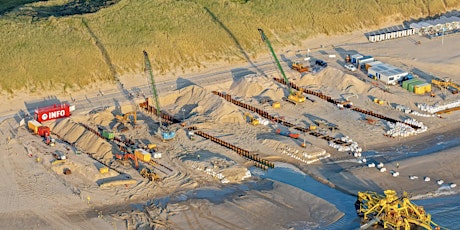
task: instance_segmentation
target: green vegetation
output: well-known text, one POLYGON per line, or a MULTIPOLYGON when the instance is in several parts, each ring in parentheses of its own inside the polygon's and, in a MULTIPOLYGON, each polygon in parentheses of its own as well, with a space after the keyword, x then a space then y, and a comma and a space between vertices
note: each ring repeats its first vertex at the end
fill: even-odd
POLYGON ((396 21, 431 16, 451 10, 460 5, 460 0, 381 0, 377 1, 359 0, 329 0, 325 1, 311 0, 251 0, 247 1, 235 0, 121 0, 115 1, 58 0, 40 1, 26 0, 18 1, 9 0, 0 2, 0 49, 2 57, 0 68, 0 84, 2 91, 12 93, 17 90, 38 91, 44 88, 52 88, 65 91, 74 88, 80 88, 100 80, 113 80, 113 73, 142 72, 143 59, 142 50, 147 50, 151 57, 154 70, 160 74, 171 72, 178 75, 187 68, 202 68, 215 61, 240 62, 245 61, 246 53, 251 59, 260 54, 267 54, 267 50, 260 38, 257 27, 263 28, 275 47, 300 44, 300 41, 320 33, 331 35, 366 28, 377 28, 381 22, 396 21), (74 13, 67 9, 75 9, 74 13))

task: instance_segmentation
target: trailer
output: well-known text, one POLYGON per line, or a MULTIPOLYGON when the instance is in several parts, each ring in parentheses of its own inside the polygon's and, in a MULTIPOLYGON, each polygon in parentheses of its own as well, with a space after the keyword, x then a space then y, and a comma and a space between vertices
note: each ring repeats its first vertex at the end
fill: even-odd
POLYGON ((70 104, 63 103, 61 104, 55 104, 51 106, 46 107, 38 108, 34 111, 34 119, 38 121, 38 122, 42 122, 46 121, 65 117, 69 117, 71 114, 70 104))

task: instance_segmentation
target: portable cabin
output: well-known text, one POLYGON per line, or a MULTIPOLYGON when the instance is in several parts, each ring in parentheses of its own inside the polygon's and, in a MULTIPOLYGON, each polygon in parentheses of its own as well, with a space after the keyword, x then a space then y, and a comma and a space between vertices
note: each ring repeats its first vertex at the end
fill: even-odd
POLYGON ((372 76, 389 85, 394 85, 398 82, 401 77, 405 76, 409 73, 396 67, 392 66, 388 64, 381 64, 369 68, 368 71, 368 76, 372 76))
POLYGON ((360 69, 366 68, 365 67, 365 65, 363 64, 375 61, 375 59, 371 56, 366 56, 361 58, 360 58, 357 63, 357 67, 360 69))
POLYGON ((355 54, 350 56, 352 64, 353 63, 357 63, 358 60, 364 56, 360 54, 355 54))

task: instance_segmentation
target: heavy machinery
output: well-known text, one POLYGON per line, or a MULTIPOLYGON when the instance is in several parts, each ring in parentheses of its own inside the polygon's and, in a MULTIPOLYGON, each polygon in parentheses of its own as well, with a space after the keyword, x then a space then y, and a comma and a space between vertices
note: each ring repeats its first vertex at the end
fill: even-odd
POLYGON ((433 79, 431 83, 437 86, 442 89, 443 88, 448 89, 450 87, 453 89, 449 90, 453 93, 451 94, 457 94, 459 92, 460 88, 460 86, 454 83, 449 79, 446 78, 441 80, 433 79))
POLYGON ((392 190, 385 190, 384 195, 380 195, 375 192, 359 192, 355 206, 357 213, 362 219, 364 222, 360 229, 366 229, 376 225, 380 225, 386 229, 402 229, 407 230, 420 228, 429 230, 434 229, 441 229, 438 225, 431 220, 431 215, 426 213, 423 207, 411 203, 408 197, 407 193, 405 193, 400 197, 398 197, 396 191, 392 190))
POLYGON ((277 66, 280 71, 289 90, 289 95, 287 99, 289 101, 295 104, 304 102, 306 99, 302 92, 298 91, 294 92, 291 87, 288 79, 273 49, 270 42, 266 36, 261 28, 258 29, 262 39, 267 45, 275 61, 277 66))
POLYGON ((297 62, 293 62, 291 68, 294 70, 298 71, 300 73, 308 72, 309 70, 310 69, 302 64, 303 63, 297 62))
POLYGON ((130 153, 127 153, 123 154, 115 154, 116 159, 126 162, 127 161, 130 159, 133 161, 136 171, 137 170, 139 169, 139 165, 138 160, 135 154, 130 153))
POLYGON ((162 112, 161 112, 159 100, 157 91, 151 67, 151 64, 148 55, 148 54, 144 49, 143 54, 144 54, 145 68, 148 73, 150 76, 151 86, 152 88, 153 98, 155 102, 156 110, 156 114, 159 118, 160 127, 159 128, 160 133, 163 140, 164 141, 170 140, 175 138, 175 134, 176 135, 174 131, 170 131, 167 127, 163 126, 162 119, 162 112))
POLYGON ((143 168, 140 172, 141 175, 145 178, 146 178, 151 181, 158 181, 160 178, 156 173, 152 171, 148 168, 143 168))
POLYGON ((259 124, 260 123, 258 119, 254 118, 250 113, 246 112, 247 113, 244 113, 245 120, 251 124, 255 126, 259 124))
POLYGON ((116 115, 117 120, 125 124, 125 123, 129 122, 133 125, 135 125, 137 121, 137 115, 136 111, 132 111, 127 113, 126 113, 122 115, 116 115))

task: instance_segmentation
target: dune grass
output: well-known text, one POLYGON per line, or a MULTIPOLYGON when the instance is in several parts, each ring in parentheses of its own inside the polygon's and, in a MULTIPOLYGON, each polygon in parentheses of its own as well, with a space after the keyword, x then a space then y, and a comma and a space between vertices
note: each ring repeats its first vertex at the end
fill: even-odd
MULTIPOLYGON (((35 92, 50 88, 66 91, 81 88, 100 80, 113 80, 113 73, 110 69, 110 65, 114 66, 117 74, 121 74, 142 71, 143 63, 142 49, 148 50, 156 75, 170 73, 181 74, 185 69, 207 67, 206 65, 215 61, 240 62, 245 61, 244 51, 251 59, 267 52, 265 45, 261 42, 257 27, 262 27, 275 47, 300 44, 300 41, 321 33, 331 35, 366 28, 377 28, 381 22, 396 21, 435 15, 460 7, 460 0, 437 1, 433 0, 329 0, 325 1, 309 0, 256 0, 246 1, 224 0, 160 0, 156 1, 142 0, 124 0, 90 14, 78 14, 61 17, 40 17, 40 15, 52 15, 53 6, 65 4, 66 0, 45 1, 27 4, 28 13, 9 12, 0 17, 0 48, 2 59, 0 66, 0 85, 3 92, 13 93, 17 90, 35 92), (101 46, 110 59, 104 58, 101 46), (82 18, 86 20, 88 27, 84 25, 82 18)), ((10 8, 13 0, 0 3, 0 10, 10 8)))

